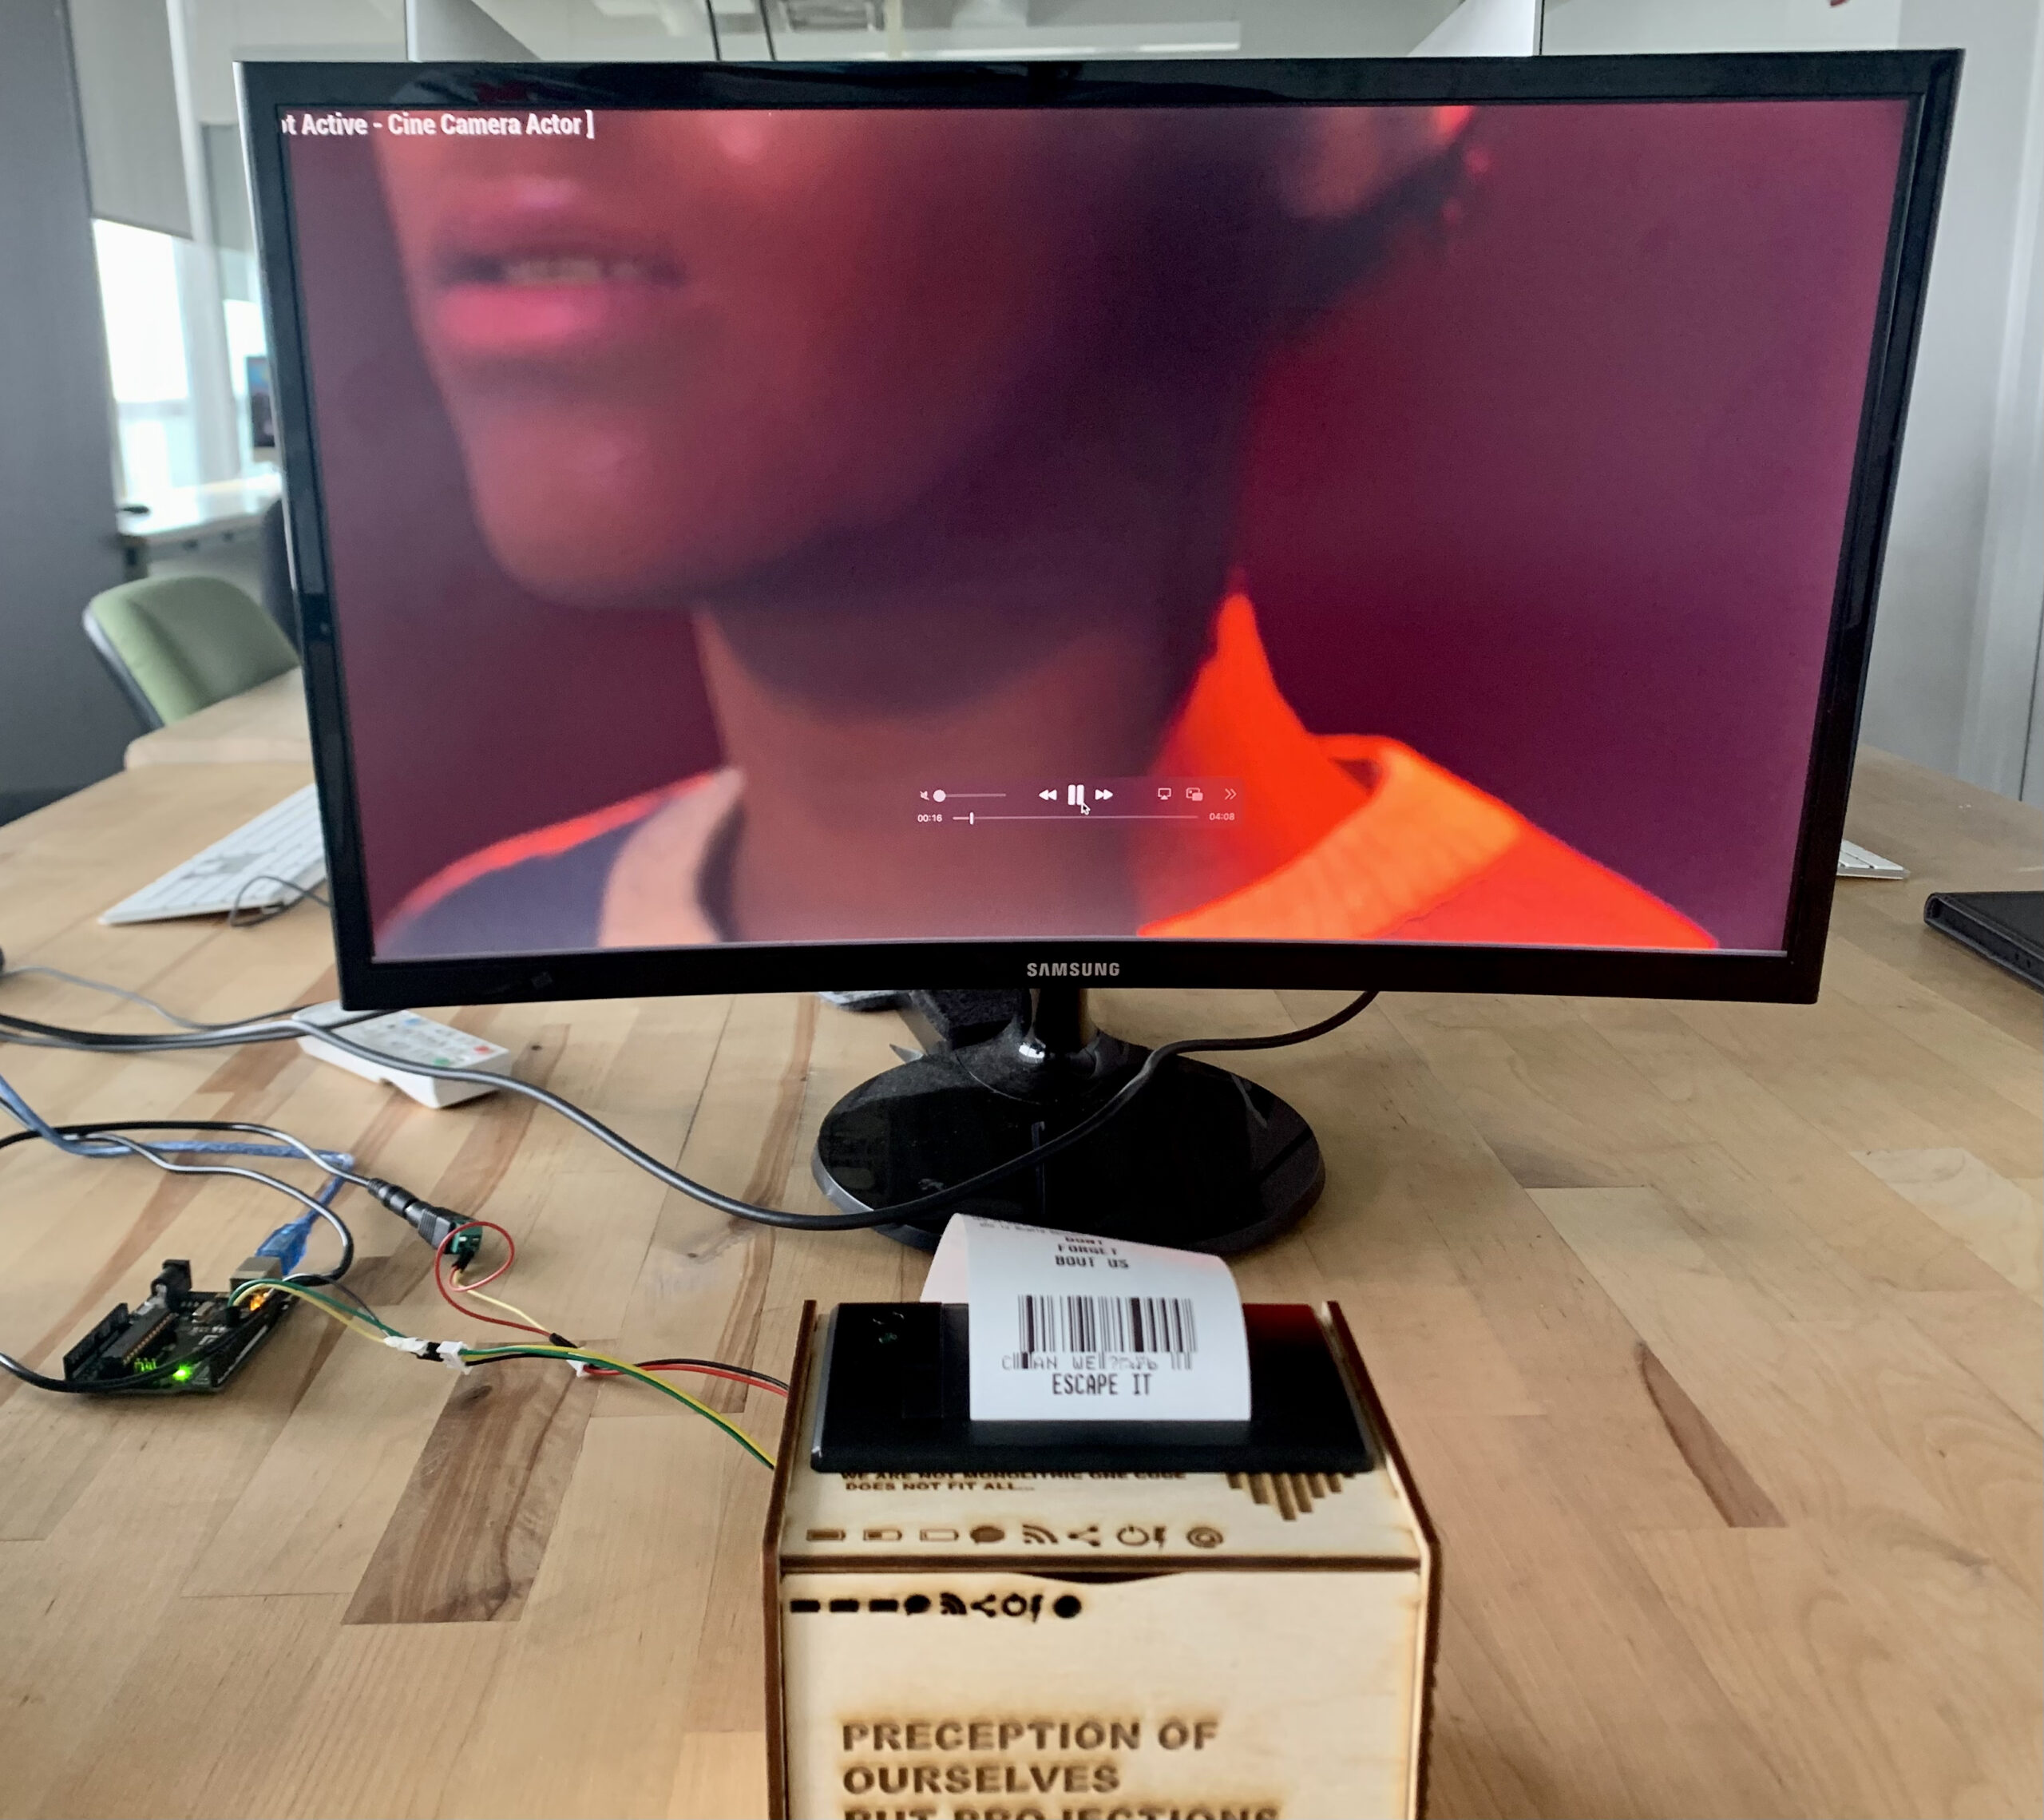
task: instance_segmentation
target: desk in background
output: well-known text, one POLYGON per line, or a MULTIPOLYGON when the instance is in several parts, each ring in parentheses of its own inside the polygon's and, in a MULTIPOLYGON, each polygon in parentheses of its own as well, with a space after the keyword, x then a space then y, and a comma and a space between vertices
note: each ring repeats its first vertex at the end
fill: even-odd
POLYGON ((310 739, 302 673, 295 668, 236 696, 226 698, 168 725, 138 736, 126 748, 123 763, 129 768, 169 764, 222 763, 310 764, 310 739))
MULTIPOLYGON (((2034 993, 1921 926, 1926 891, 2034 886, 2044 814, 1867 752, 1848 832, 1914 870, 1909 883, 1840 882, 1823 1002, 1813 1007, 1398 995, 1319 1044, 1235 1058, 1313 1120, 1329 1164, 1326 1198, 1297 1232, 1238 1264, 1249 1298, 1343 1301, 1440 1533, 1446 1586, 1432 1763, 1433 1814, 2024 1814, 2039 1810, 2040 1587, 2039 1013, 2034 993)), ((0 1808, 11 1813, 739 1815, 762 1809, 759 1548, 768 1476, 707 1424, 646 1393, 535 1363, 464 1379, 343 1334, 306 1310, 219 1400, 121 1406, 0 1389, 0 1808)), ((669 1192, 529 1103, 496 1099, 437 1114, 280 1046, 131 1061, 0 1048, 11 1077, 53 1116, 236 1116, 278 1122, 519 1238, 510 1297, 588 1343, 735 1358, 785 1373, 801 1302, 913 1298, 926 1260, 881 1239, 746 1227, 669 1192)), ((822 1211, 806 1163, 817 1119, 843 1090, 892 1061, 897 1021, 771 996, 494 1007, 454 1015, 520 1053, 519 1066, 709 1182, 822 1211)), ((101 929, 98 910, 306 781, 302 766, 133 769, 0 831, 0 924, 10 954, 137 986, 195 1017, 220 1019, 332 991, 327 922, 310 908, 237 932, 212 922, 101 929)), ((42 1366, 170 1255, 218 1282, 280 1216, 273 1196, 22 1148, 0 1154, 0 1342, 42 1366)), ((1103 1020, 1135 1039, 1278 1028, 1329 1009, 1329 994, 1103 992, 1103 1020)), ((469 1331, 432 1294, 422 1247, 353 1194, 360 1292, 414 1333, 469 1331)), ((6 989, 26 1014, 137 1028, 134 1012, 30 979, 6 989)), ((723 1404, 770 1437, 778 1410, 759 1393, 723 1404)))
POLYGON ((118 537, 124 554, 125 580, 136 580, 164 566, 194 562, 209 572, 229 550, 241 561, 229 561, 230 569, 253 565, 263 513, 281 494, 281 477, 274 471, 248 478, 170 489, 135 500, 141 511, 121 510, 118 518, 118 537))

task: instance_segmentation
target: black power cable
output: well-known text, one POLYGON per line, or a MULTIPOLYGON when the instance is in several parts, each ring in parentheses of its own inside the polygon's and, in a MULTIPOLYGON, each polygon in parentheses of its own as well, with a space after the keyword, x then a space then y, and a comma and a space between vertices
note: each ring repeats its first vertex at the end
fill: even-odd
MULTIPOLYGON (((1121 1088, 1094 1112, 1044 1144, 939 1190, 886 1207, 855 1213, 802 1214, 751 1203, 699 1183, 659 1160, 570 1100, 514 1077, 454 1067, 419 1067, 416 1072, 521 1095, 549 1107, 667 1186, 728 1215, 785 1230, 827 1231, 864 1230, 942 1212, 1014 1174, 1039 1167, 1083 1143, 1127 1109, 1165 1064, 1182 1054, 1262 1051, 1297 1045, 1328 1034, 1360 1015, 1379 995, 1372 989, 1324 1019, 1299 1029, 1265 1036, 1183 1039, 1154 1048, 1121 1088)), ((212 1032, 157 1036, 81 1032, 0 1013, 0 1036, 47 1046, 134 1053, 233 1045, 308 1037, 386 1068, 393 1058, 344 1035, 343 1028, 291 1016, 212 1032)), ((383 1014, 367 1012, 352 1022, 383 1014)))
MULTIPOLYGON (((121 1394, 142 1390, 145 1378, 153 1382, 160 1375, 156 1373, 132 1374, 127 1378, 87 1384, 49 1377, 34 1370, 8 1354, 0 1351, 0 1370, 35 1388, 54 1393, 85 1394, 121 1394)), ((174 1382, 164 1374, 163 1388, 167 1390, 174 1388, 174 1382)))
POLYGON ((47 978, 141 1005, 185 1032, 214 1032, 237 1029, 294 1015, 312 1008, 310 1003, 299 1003, 254 1016, 224 1021, 205 1022, 185 1017, 142 993, 41 964, 10 966, 0 953, 0 979, 36 976, 47 978))
MULTIPOLYGON (((434 1069, 438 1076, 519 1094, 548 1106, 668 1187, 734 1217, 787 1230, 842 1231, 867 1229, 940 1212, 1022 1171, 1036 1168, 1083 1143, 1127 1109, 1167 1061, 1190 1053, 1242 1053, 1295 1046, 1329 1033, 1358 1017, 1379 995, 1372 989, 1319 1021, 1296 1030, 1259 1037, 1186 1039, 1157 1046, 1111 1099, 1064 1132, 1032 1150, 940 1190, 865 1213, 806 1215, 760 1205, 722 1193, 667 1166, 569 1100, 513 1077, 452 1067, 434 1069)), ((386 1066, 391 1058, 341 1034, 341 1026, 312 1024, 291 1013, 162 1035, 81 1031, 0 1013, 0 1039, 45 1047, 133 1053, 233 1046, 310 1036, 359 1057, 386 1066)), ((105 1137, 175 1172, 228 1174, 260 1180, 305 1203, 341 1233, 344 1255, 335 1271, 304 1280, 338 1284, 354 1259, 353 1235, 336 1215, 287 1184, 239 1166, 176 1164, 123 1134, 139 1131, 219 1131, 261 1135, 296 1149, 321 1166, 370 1192, 409 1220, 413 1211, 393 1203, 412 1199, 390 1184, 333 1168, 300 1140, 273 1128, 239 1120, 145 1120, 85 1123, 50 1128, 65 1137, 105 1137)), ((0 1369, 36 1387, 65 1394, 101 1394, 141 1389, 144 1374, 126 1382, 77 1384, 47 1376, 0 1352, 0 1369)), ((0 1138, 0 1150, 42 1136, 33 1128, 0 1138)), ((368 1012, 350 1020, 355 1023, 382 1013, 368 1012)), ((421 1215, 444 1213, 418 1203, 421 1215)), ((660 1363, 715 1363, 679 1359, 660 1363)))
MULTIPOLYGON (((1251 1037, 1186 1039, 1157 1046, 1115 1094, 1089 1116, 1041 1145, 944 1188, 881 1208, 857 1213, 809 1215, 761 1206, 711 1188, 661 1163, 572 1102, 515 1077, 458 1068, 433 1068, 434 1076, 511 1091, 549 1106, 668 1187, 729 1215, 778 1228, 826 1231, 870 1229, 949 1210, 992 1184, 1043 1164, 1085 1142, 1128 1108, 1166 1063, 1180 1055, 1199 1053, 1239 1053, 1294 1046, 1329 1033, 1359 1016, 1379 995, 1373 989, 1315 1024, 1291 1032, 1251 1037)), ((300 1025, 300 1029, 349 1053, 389 1066, 390 1058, 319 1025, 300 1025)))
MULTIPOLYGON (((339 1234, 343 1250, 339 1262, 330 1271, 300 1275, 293 1280, 338 1287, 355 1259, 352 1231, 332 1210, 287 1184, 259 1172, 237 1167, 172 1164, 144 1144, 129 1143, 124 1134, 137 1132, 218 1132, 267 1136, 302 1152, 321 1168, 350 1181, 360 1180, 320 1158, 295 1137, 271 1127, 241 1121, 189 1120, 93 1122, 50 1127, 65 1138, 103 1138, 128 1144, 132 1152, 172 1172, 229 1175, 257 1180, 300 1201, 339 1234)), ((0 1370, 38 1389, 56 1393, 89 1395, 176 1394, 180 1385, 174 1371, 180 1366, 200 1362, 232 1344, 236 1336, 228 1334, 211 1346, 167 1358, 151 1371, 81 1382, 46 1376, 5 1352, 0 1352, 0 1370)), ((26 1129, 0 1137, 0 1150, 30 1141, 46 1141, 38 1130, 26 1129)))
MULTIPOLYGON (((351 1230, 333 1210, 288 1184, 259 1171, 231 1165, 174 1164, 147 1145, 127 1140, 124 1134, 137 1132, 216 1132, 264 1136, 295 1149, 327 1173, 358 1186, 370 1187, 372 1181, 320 1157, 293 1135, 270 1126, 242 1121, 195 1120, 99 1121, 55 1125, 50 1128, 65 1138, 108 1138, 169 1172, 223 1175, 257 1181, 297 1201, 335 1231, 342 1243, 341 1259, 329 1271, 294 1278, 310 1286, 336 1285, 352 1267, 355 1251, 351 1230)), ((30 1141, 42 1140, 42 1133, 30 1128, 0 1138, 0 1150, 30 1141)))

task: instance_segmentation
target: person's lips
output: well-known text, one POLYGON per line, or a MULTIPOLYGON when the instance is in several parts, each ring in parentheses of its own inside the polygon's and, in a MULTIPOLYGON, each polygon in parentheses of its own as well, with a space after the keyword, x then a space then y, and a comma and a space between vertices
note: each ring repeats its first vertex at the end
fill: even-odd
POLYGON ((446 355, 479 363, 544 363, 628 351, 669 326, 683 289, 682 272, 663 252, 547 211, 513 211, 497 220, 473 221, 436 262, 433 323, 435 339, 446 355))

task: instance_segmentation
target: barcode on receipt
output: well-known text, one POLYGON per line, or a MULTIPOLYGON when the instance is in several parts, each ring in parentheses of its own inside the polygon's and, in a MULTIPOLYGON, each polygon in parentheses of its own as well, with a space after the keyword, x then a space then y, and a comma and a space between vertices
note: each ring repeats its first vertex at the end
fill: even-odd
POLYGON ((1017 1298, 1018 1338, 1021 1354, 1167 1354, 1185 1364, 1198 1349, 1193 1300, 1181 1297, 1123 1297, 1068 1295, 1021 1296, 1017 1298))

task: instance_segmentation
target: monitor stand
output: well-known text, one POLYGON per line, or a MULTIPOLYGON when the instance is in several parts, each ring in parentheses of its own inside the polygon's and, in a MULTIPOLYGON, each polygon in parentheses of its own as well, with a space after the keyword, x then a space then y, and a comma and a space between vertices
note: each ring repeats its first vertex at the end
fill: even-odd
MULTIPOLYGON (((1320 1148, 1303 1116, 1268 1089, 1219 1069, 1179 1056, 1168 1061, 1126 1109, 1095 1135, 1043 1166, 1016 1172, 950 1211, 1208 1252, 1231 1254, 1258 1244, 1290 1227, 1312 1207, 1325 1180, 1320 1148)), ((992 1038, 912 1059, 854 1088, 825 1116, 811 1161, 814 1176, 831 1203, 846 1211, 878 1211, 966 1179, 1060 1135, 1103 1103, 1127 1081, 1149 1053, 1095 1027, 1083 987, 1064 985, 1035 990, 1031 1009, 992 1038)), ((949 1211, 875 1228, 903 1243, 933 1251, 949 1211)))

